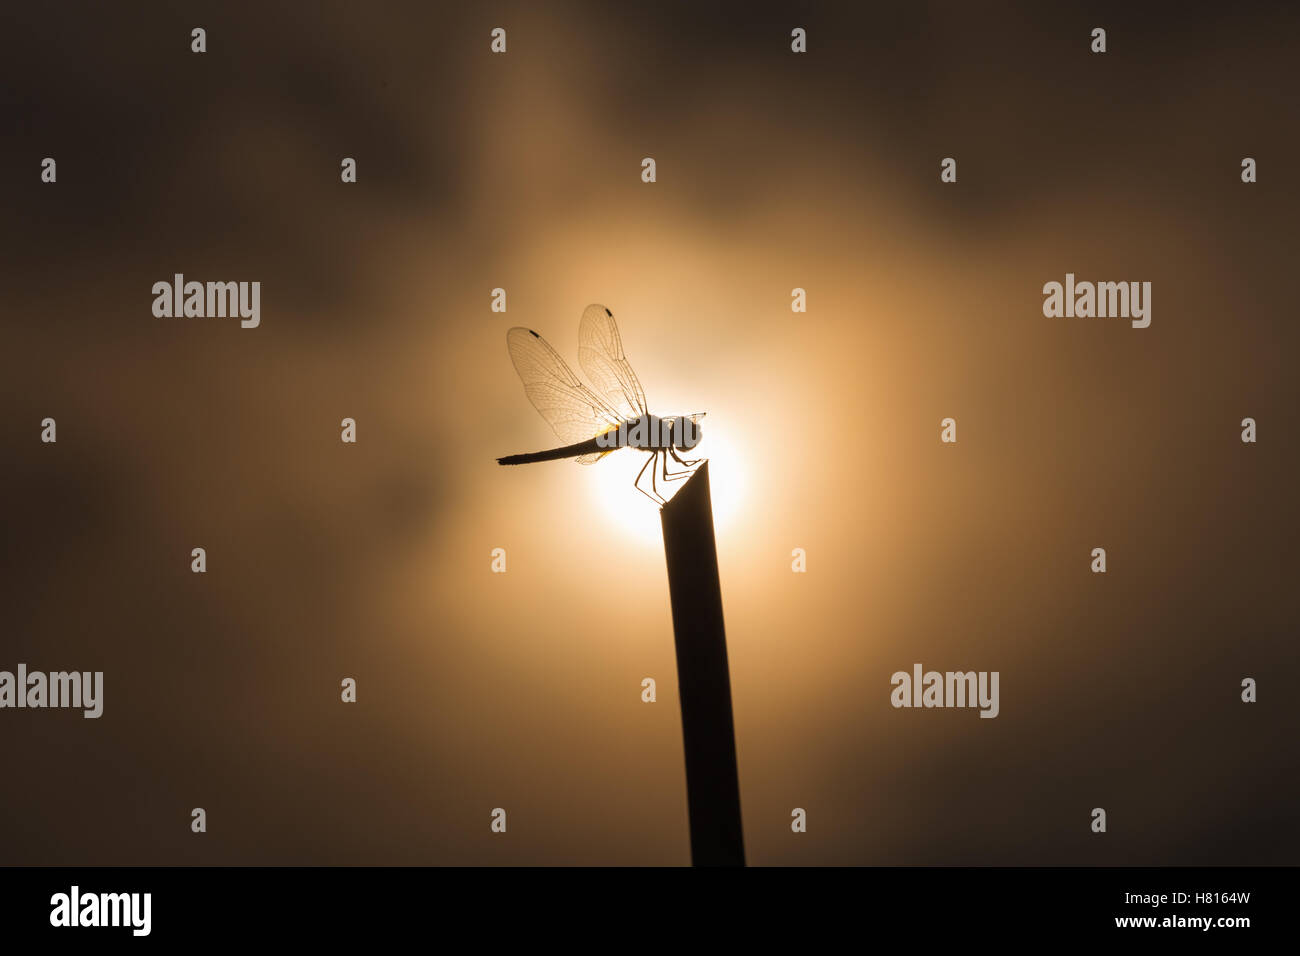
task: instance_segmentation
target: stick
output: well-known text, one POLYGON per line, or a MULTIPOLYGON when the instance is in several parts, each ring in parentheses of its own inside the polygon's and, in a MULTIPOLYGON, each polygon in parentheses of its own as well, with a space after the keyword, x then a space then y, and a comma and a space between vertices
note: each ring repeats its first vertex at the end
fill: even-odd
POLYGON ((729 675, 707 460, 661 510, 676 652, 682 719, 692 860, 694 866, 741 866, 745 865, 729 675))

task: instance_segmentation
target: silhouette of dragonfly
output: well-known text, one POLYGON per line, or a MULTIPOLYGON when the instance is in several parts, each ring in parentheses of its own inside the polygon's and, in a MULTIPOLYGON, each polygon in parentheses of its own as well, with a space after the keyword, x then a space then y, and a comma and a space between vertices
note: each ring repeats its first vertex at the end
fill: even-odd
POLYGON ((695 447, 703 437, 699 422, 705 413, 665 418, 650 414, 641 385, 626 358, 614 316, 604 305, 594 304, 584 309, 579 328, 579 363, 594 388, 587 388, 558 354, 536 331, 521 327, 511 328, 506 335, 510 356, 524 386, 525 394, 561 440, 570 444, 544 451, 497 458, 501 466, 573 458, 580 464, 591 464, 624 446, 650 453, 634 482, 635 488, 660 505, 667 502, 657 491, 654 464, 661 460, 664 481, 687 478, 702 459, 686 460, 677 453, 695 447), (642 487, 642 478, 650 468, 651 492, 642 487), (686 470, 669 473, 668 457, 686 470))

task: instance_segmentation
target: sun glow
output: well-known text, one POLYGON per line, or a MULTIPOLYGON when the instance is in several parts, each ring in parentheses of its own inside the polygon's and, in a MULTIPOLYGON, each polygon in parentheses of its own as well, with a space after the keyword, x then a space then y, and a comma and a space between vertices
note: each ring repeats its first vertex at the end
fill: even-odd
MULTIPOLYGON (((635 489, 633 484, 648 455, 635 449, 621 449, 587 468, 595 475, 593 492, 599 498, 601 509, 611 526, 616 526, 645 545, 661 547, 662 541, 659 507, 635 489)), ((714 518, 715 534, 722 536, 740 511, 745 494, 744 457, 711 416, 703 420, 703 439, 697 447, 682 457, 708 459, 714 518)), ((657 486, 661 495, 669 500, 689 479, 666 481, 657 476, 657 486)), ((681 467, 670 461, 670 471, 680 471, 681 467)), ((649 471, 643 478, 643 486, 649 488, 649 471)))

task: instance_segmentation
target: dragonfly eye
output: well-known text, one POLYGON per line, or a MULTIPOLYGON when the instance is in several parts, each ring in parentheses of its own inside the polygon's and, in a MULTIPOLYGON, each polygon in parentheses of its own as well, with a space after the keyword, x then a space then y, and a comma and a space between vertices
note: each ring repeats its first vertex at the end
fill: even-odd
POLYGON ((698 423, 691 418, 682 417, 675 421, 675 444, 678 449, 690 450, 702 440, 702 430, 698 423))

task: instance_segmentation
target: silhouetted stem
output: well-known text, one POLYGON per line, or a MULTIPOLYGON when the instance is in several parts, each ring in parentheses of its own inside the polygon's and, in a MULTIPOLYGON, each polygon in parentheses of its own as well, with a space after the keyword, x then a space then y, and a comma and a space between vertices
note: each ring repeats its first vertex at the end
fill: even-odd
POLYGON ((683 733, 692 860, 695 866, 741 866, 745 864, 729 674, 707 461, 661 510, 675 641, 683 733))

